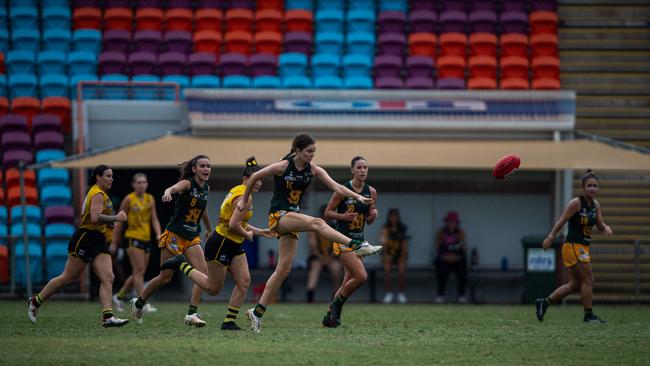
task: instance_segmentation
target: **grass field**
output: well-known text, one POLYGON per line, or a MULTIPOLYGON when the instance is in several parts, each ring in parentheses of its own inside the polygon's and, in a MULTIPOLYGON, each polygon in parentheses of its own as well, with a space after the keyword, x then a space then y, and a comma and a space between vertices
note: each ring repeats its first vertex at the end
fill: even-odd
MULTIPOLYGON (((159 312, 145 315, 144 324, 140 326, 131 323, 121 328, 104 329, 100 326, 98 304, 85 302, 66 302, 53 300, 47 303, 40 310, 38 324, 33 325, 27 321, 25 302, 0 301, 0 365, 28 364, 34 365, 261 365, 560 365, 647 365, 650 361, 650 307, 597 307, 597 314, 609 320, 608 324, 585 324, 581 322, 582 311, 579 306, 552 306, 543 324, 536 320, 532 306, 346 305, 342 327, 335 329, 321 328, 320 323, 326 305, 280 304, 271 306, 265 318, 262 333, 220 331, 219 327, 224 315, 225 303, 206 303, 199 309, 209 325, 202 329, 190 328, 181 323, 187 305, 180 303, 156 303, 159 312)), ((243 314, 237 320, 241 327, 248 325, 243 314)))

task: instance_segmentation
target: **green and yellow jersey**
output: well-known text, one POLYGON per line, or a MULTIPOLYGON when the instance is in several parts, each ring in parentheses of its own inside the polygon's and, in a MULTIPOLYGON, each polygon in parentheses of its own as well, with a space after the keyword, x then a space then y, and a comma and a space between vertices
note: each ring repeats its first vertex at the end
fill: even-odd
MULTIPOLYGON (((364 239, 364 230, 367 216, 369 212, 370 206, 359 201, 353 198, 344 197, 340 204, 338 205, 337 210, 338 213, 346 213, 350 212, 357 213, 355 220, 350 222, 342 220, 337 221, 336 230, 350 238, 363 241, 364 239)), ((364 183, 362 190, 360 193, 361 196, 371 198, 370 187, 368 184, 364 183)), ((343 185, 350 190, 354 191, 350 180, 343 185)))
POLYGON ((209 187, 206 182, 200 187, 194 179, 188 179, 191 183, 190 189, 182 193, 178 194, 175 200, 175 204, 174 211, 165 229, 185 239, 191 240, 200 235, 201 228, 200 221, 208 200, 209 187))
POLYGON ((597 210, 595 204, 591 205, 585 197, 581 195, 579 198, 580 200, 580 208, 578 212, 571 216, 568 222, 568 233, 566 237, 566 242, 573 243, 577 243, 585 245, 589 245, 591 240, 591 234, 593 226, 596 224, 597 210))
POLYGON ((284 173, 274 177, 274 191, 271 201, 271 205, 269 213, 274 213, 278 211, 284 211, 299 212, 304 193, 310 184, 313 178, 313 174, 311 170, 311 166, 308 162, 302 170, 298 170, 295 165, 293 159, 293 155, 285 158, 289 163, 284 173))

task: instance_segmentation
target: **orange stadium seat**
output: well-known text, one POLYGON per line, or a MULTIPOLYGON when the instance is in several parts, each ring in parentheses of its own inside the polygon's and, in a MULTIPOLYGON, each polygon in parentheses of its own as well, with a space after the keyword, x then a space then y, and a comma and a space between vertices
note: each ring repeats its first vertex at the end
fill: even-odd
POLYGON ((517 33, 509 33, 501 35, 500 40, 501 57, 511 56, 515 56, 528 57, 528 39, 525 35, 517 33))
POLYGON ((517 79, 524 79, 528 80, 529 74, 529 64, 528 59, 523 57, 517 56, 510 56, 501 58, 500 66, 501 74, 501 78, 504 79, 514 78, 517 79))
POLYGON ((409 35, 408 39, 409 55, 427 56, 435 60, 436 52, 436 44, 437 38, 435 34, 431 33, 413 33, 409 35))
POLYGON ((246 9, 231 9, 226 11, 225 15, 226 21, 226 30, 230 32, 231 31, 246 31, 250 32, 252 30, 253 14, 252 10, 246 9))
POLYGON ((9 101, 7 97, 0 97, 0 116, 8 113, 9 111, 9 101))
POLYGON ((437 59, 438 78, 457 78, 464 79, 465 75, 465 67, 466 63, 464 58, 456 55, 446 55, 448 56, 443 56, 437 59))
POLYGON ((193 41, 194 43, 195 52, 203 52, 210 53, 214 54, 218 56, 220 54, 222 38, 220 31, 210 30, 202 30, 194 33, 193 41))
POLYGON ((5 193, 3 188, 0 184, 0 204, 5 204, 5 193))
POLYGON ((242 31, 231 31, 226 33, 225 38, 225 52, 230 53, 240 53, 248 56, 251 52, 252 39, 252 35, 250 32, 242 31))
POLYGON ((5 56, 3 52, 0 52, 0 74, 4 74, 6 73, 5 56))
POLYGON ((99 8, 89 7, 83 7, 74 9, 73 14, 73 29, 101 29, 101 11, 99 8))
POLYGON ((182 31, 191 32, 193 27, 193 15, 192 10, 188 9, 180 8, 176 8, 172 9, 168 9, 165 13, 164 17, 165 21, 165 27, 166 31, 182 31))
POLYGON ((130 8, 125 8, 117 7, 115 8, 106 8, 104 15, 104 29, 107 30, 120 29, 130 31, 132 30, 133 13, 130 8))
POLYGON ((273 9, 263 9, 255 12, 255 23, 257 32, 264 31, 273 31, 280 32, 282 23, 282 14, 280 11, 273 9))
POLYGON ((71 103, 69 98, 63 97, 58 97, 54 96, 52 97, 48 97, 43 99, 42 103, 42 107, 43 113, 51 113, 56 115, 60 117, 62 125, 62 129, 64 133, 71 133, 71 103))
POLYGON ((468 61, 470 73, 470 77, 475 78, 483 78, 496 79, 497 62, 495 57, 491 56, 481 55, 476 56, 471 56, 468 61))
MULTIPOLYGON (((14 186, 14 187, 7 189, 6 200, 7 206, 11 207, 16 205, 21 204, 20 186, 14 186)), ((30 186, 25 186, 24 188, 26 203, 30 205, 38 205, 38 192, 36 187, 30 186)))
POLYGON ((467 40, 467 36, 462 33, 449 32, 451 33, 441 33, 439 39, 441 51, 441 56, 455 55, 464 58, 466 54, 467 40))
POLYGON ((11 100, 11 112, 23 115, 28 118, 28 123, 30 130, 31 128, 32 118, 35 114, 39 113, 41 109, 40 104, 40 100, 34 97, 18 97, 11 100))
POLYGON ((195 13, 195 31, 211 30, 220 32, 221 30, 223 18, 223 12, 218 9, 205 8, 201 9, 197 9, 195 13))
POLYGON ((518 78, 511 78, 503 79, 503 77, 500 81, 500 87, 501 89, 512 90, 523 90, 530 89, 530 85, 528 79, 518 78))
POLYGON ((256 33, 254 37, 255 49, 255 53, 267 53, 272 54, 277 56, 281 53, 282 49, 282 35, 280 32, 272 31, 265 31, 256 33))
POLYGON ((557 34, 558 28, 558 17, 557 13, 550 11, 534 11, 529 14, 530 32, 532 34, 544 33, 557 34))
POLYGON ((313 22, 313 15, 311 11, 299 9, 293 9, 286 11, 284 18, 287 32, 298 32, 298 31, 310 33, 312 32, 313 22))
POLYGON ((557 35, 548 33, 539 33, 531 35, 530 39, 530 43, 532 51, 532 57, 534 58, 544 56, 558 57, 558 39, 557 35))
MULTIPOLYGON (((19 186, 20 182, 20 171, 16 168, 9 168, 5 174, 5 178, 6 186, 8 190, 13 187, 19 186)), ((24 181, 26 186, 30 186, 35 187, 36 185, 36 176, 34 170, 24 170, 24 181)))
POLYGON ((558 58, 546 56, 536 58, 532 58, 533 79, 542 79, 547 78, 559 80, 560 76, 560 63, 558 58))
POLYGON ((470 55, 474 56, 479 55, 484 55, 489 56, 496 57, 496 53, 497 41, 496 35, 488 33, 472 33, 469 38, 470 50, 470 55))
POLYGON ((555 79, 543 78, 541 79, 534 79, 532 83, 532 89, 539 90, 558 90, 561 88, 560 81, 555 79))
POLYGON ((141 8, 136 10, 135 18, 136 22, 136 30, 150 30, 161 31, 162 28, 163 14, 162 10, 157 8, 141 8))
POLYGON ((257 0, 257 9, 267 9, 282 10, 284 6, 284 1, 282 0, 257 0))
POLYGON ((480 78, 470 78, 467 85, 468 89, 477 90, 493 90, 497 88, 497 84, 495 79, 479 77, 480 78))

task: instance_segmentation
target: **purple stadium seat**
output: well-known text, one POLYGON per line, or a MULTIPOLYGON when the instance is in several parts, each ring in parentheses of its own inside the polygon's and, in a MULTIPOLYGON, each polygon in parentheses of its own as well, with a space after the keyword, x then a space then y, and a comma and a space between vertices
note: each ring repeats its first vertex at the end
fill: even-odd
POLYGON ((402 89, 403 87, 403 83, 401 78, 397 77, 377 77, 375 80, 375 88, 382 89, 402 89))
POLYGON ((183 8, 188 9, 192 8, 192 0, 168 0, 167 3, 167 7, 170 9, 179 8, 183 8))
POLYGON ((405 87, 408 89, 431 89, 435 86, 434 85, 433 79, 429 76, 430 77, 419 77, 415 76, 417 77, 410 77, 406 79, 405 83, 405 87))
POLYGON ((162 5, 163 1, 161 0, 140 0, 136 2, 138 8, 162 8, 162 5))
POLYGON ((6 168, 17 166, 21 160, 30 165, 33 161, 33 155, 31 151, 25 150, 9 150, 4 152, 3 157, 3 166, 6 168))
POLYGON ((424 10, 418 10, 410 13, 409 18, 410 23, 411 27, 411 33, 437 33, 437 16, 435 12, 424 10))
POLYGON ((186 56, 184 53, 176 52, 166 52, 159 55, 158 62, 162 75, 180 75, 185 74, 184 70, 186 65, 186 56))
POLYGON ((118 74, 122 73, 126 62, 126 56, 124 53, 111 51, 103 52, 99 55, 99 59, 98 66, 99 74, 118 74))
POLYGON ((157 53, 160 48, 162 41, 162 37, 160 31, 150 30, 143 30, 135 32, 134 41, 135 49, 141 51, 146 51, 150 52, 157 53))
POLYGON ((389 10, 381 11, 378 16, 377 23, 379 25, 380 33, 404 33, 405 24, 406 22, 406 16, 403 12, 399 11, 389 10))
POLYGON ((198 0, 197 9, 210 8, 221 9, 225 7, 224 6, 226 2, 226 0, 198 0))
POLYGON ((463 79, 457 78, 442 78, 437 80, 436 87, 438 89, 466 89, 465 82, 463 79))
POLYGON ((557 12, 557 1, 555 0, 536 0, 531 2, 532 7, 531 11, 548 11, 557 12))
POLYGON ((49 206, 45 208, 44 216, 46 224, 57 223, 68 223, 73 224, 74 218, 74 212, 72 207, 68 206, 49 206))
POLYGON ((500 16, 500 20, 502 31, 502 33, 517 33, 528 34, 528 18, 525 12, 517 11, 508 11, 506 12, 502 12, 500 16))
POLYGON ((402 64, 402 59, 400 56, 392 55, 380 55, 375 58, 374 62, 374 66, 375 76, 381 78, 388 77, 399 78, 401 70, 402 64))
POLYGON ((270 54, 261 53, 259 54, 254 54, 250 56, 249 65, 250 63, 251 76, 255 77, 259 76, 268 75, 277 75, 277 59, 274 55, 270 54))
POLYGON ((129 31, 125 30, 117 29, 107 30, 103 33, 103 51, 113 51, 125 53, 128 52, 131 40, 131 36, 129 31))
POLYGON ((11 132, 4 132, 0 139, 0 147, 4 150, 17 150, 22 149, 26 150, 31 148, 31 140, 30 136, 27 132, 17 131, 13 131, 11 132))
POLYGON ((251 0, 230 0, 229 2, 231 10, 232 9, 251 9, 251 10, 255 8, 255 1, 251 0))
POLYGON ((454 11, 465 12, 466 10, 466 1, 464 0, 442 0, 444 1, 440 1, 442 8, 443 11, 454 11))
POLYGON ((496 29, 497 17, 496 13, 492 11, 482 10, 472 11, 469 16, 469 20, 471 32, 496 33, 496 29))
POLYGON ((464 33, 466 32, 467 16, 465 12, 454 10, 448 10, 440 13, 439 18, 439 22, 441 25, 442 32, 451 32, 464 33))
POLYGON ((468 1, 470 10, 476 11, 481 10, 496 12, 497 9, 496 4, 497 6, 497 1, 491 0, 470 0, 469 3, 468 1))
POLYGON ((86 7, 100 7, 100 0, 73 0, 73 4, 75 8, 86 7))
POLYGON ((133 75, 151 74, 155 74, 154 70, 157 65, 156 54, 152 52, 144 51, 137 51, 129 54, 128 58, 128 62, 130 69, 130 74, 133 75))
POLYGON ((433 61, 430 57, 424 56, 409 56, 406 61, 406 66, 407 72, 410 77, 426 77, 431 78, 433 74, 434 65, 433 61))
POLYGON ((405 35, 397 33, 385 33, 379 35, 378 44, 379 54, 384 55, 396 55, 401 56, 404 52, 406 41, 405 35))
POLYGON ((436 5, 435 1, 429 0, 412 0, 411 3, 411 10, 414 11, 419 10, 436 11, 436 5))
POLYGON ((126 8, 130 7, 130 0, 104 0, 104 7, 107 8, 115 8, 117 7, 126 8))
POLYGON ((222 55, 220 61, 221 73, 223 77, 233 75, 247 75, 246 68, 247 62, 247 58, 245 55, 238 53, 227 53, 222 55))
POLYGON ((42 131, 50 131, 61 132, 61 119, 58 115, 50 113, 39 113, 33 117, 32 122, 32 129, 35 134, 42 131))
POLYGON ((190 32, 180 31, 170 31, 165 33, 163 37, 163 41, 166 46, 168 51, 185 53, 186 54, 190 52, 192 45, 192 36, 190 32))
POLYGON ((188 62, 189 72, 191 76, 202 75, 213 75, 215 72, 217 61, 216 55, 212 53, 198 52, 190 54, 188 58, 188 62))
POLYGON ((526 6, 527 0, 502 0, 502 5, 501 12, 509 12, 513 11, 518 12, 525 12, 526 10, 526 6))
POLYGON ((64 137, 61 132, 45 131, 39 133, 35 134, 34 141, 34 146, 36 150, 53 149, 64 150, 64 137))
POLYGON ((0 117, 0 133, 15 131, 20 131, 27 132, 29 127, 27 117, 21 114, 8 113, 0 117))
POLYGON ((311 50, 313 41, 311 34, 306 32, 286 32, 284 38, 284 44, 285 52, 295 52, 307 54, 311 54, 311 50))

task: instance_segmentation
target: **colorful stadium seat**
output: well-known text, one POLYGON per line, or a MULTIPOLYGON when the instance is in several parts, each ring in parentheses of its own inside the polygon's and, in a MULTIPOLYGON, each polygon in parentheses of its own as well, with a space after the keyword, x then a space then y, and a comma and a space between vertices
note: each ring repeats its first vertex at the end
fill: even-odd
POLYGON ((307 89, 311 88, 312 84, 311 80, 309 77, 302 75, 293 75, 287 76, 282 78, 282 88, 301 89, 307 89))
POLYGON ((180 31, 191 32, 193 27, 193 13, 191 9, 181 8, 171 8, 166 10, 164 14, 164 29, 167 31, 180 31))
POLYGON ((266 53, 275 55, 279 55, 282 51, 282 33, 275 31, 264 31, 255 33, 254 38, 254 47, 256 53, 266 53))
POLYGON ((373 85, 372 79, 368 76, 350 76, 344 78, 343 83, 343 87, 346 89, 372 89, 373 85))
POLYGON ((45 7, 42 11, 42 24, 44 30, 51 29, 69 29, 70 25, 71 15, 70 8, 66 7, 45 7))
POLYGON ((158 64, 160 68, 161 72, 163 76, 170 75, 180 75, 184 74, 184 70, 187 62, 187 57, 185 53, 177 52, 166 52, 158 55, 158 64))
POLYGON ((530 35, 530 42, 532 53, 533 58, 544 56, 559 57, 558 52, 558 36, 554 34, 548 33, 539 33, 530 35))
POLYGON ((123 53, 112 51, 107 51, 100 54, 98 60, 98 66, 97 68, 100 75, 122 73, 124 69, 126 62, 126 55, 123 53))
POLYGON ((303 32, 312 33, 313 24, 313 16, 312 12, 303 8, 299 8, 297 9, 287 10, 284 17, 284 20, 287 32, 303 32))
POLYGON ((472 33, 469 38, 470 54, 471 56, 480 55, 484 55, 489 56, 496 57, 497 51, 497 38, 495 34, 487 33, 472 33))
MULTIPOLYGON (((273 55, 264 53, 258 53, 250 56, 249 61, 250 72, 251 76, 255 77, 262 76, 275 76, 277 73, 277 57, 273 55)), ((255 85, 255 78, 253 82, 255 85)), ((278 87, 279 85, 279 79, 278 81, 278 87)))
POLYGON ((62 123, 60 117, 56 115, 48 113, 39 113, 34 115, 32 119, 32 129, 34 133, 42 131, 53 131, 62 132, 62 123))
POLYGON ((41 76, 49 74, 62 74, 66 73, 67 62, 65 53, 60 51, 43 51, 38 54, 37 65, 38 63, 38 71, 41 76))
POLYGON ((502 33, 515 33, 528 34, 528 18, 525 12, 521 11, 502 11, 500 14, 500 21, 502 33))
POLYGON ((312 44, 313 44, 312 37, 311 33, 303 32, 288 32, 284 34, 284 48, 286 53, 296 53, 311 54, 312 44))
POLYGON ((62 122, 63 132, 68 134, 71 130, 71 106, 69 98, 61 97, 47 97, 42 100, 41 109, 43 113, 51 113, 59 116, 62 122))
POLYGON ((38 10, 36 7, 28 6, 10 6, 9 9, 12 30, 31 29, 38 29, 38 10))
POLYGON ((316 32, 330 32, 341 33, 343 30, 343 21, 344 17, 342 11, 337 9, 322 9, 317 11, 315 16, 316 28, 316 32))
POLYGON ((276 76, 272 75, 261 75, 253 78, 253 87, 261 89, 277 89, 281 87, 281 83, 280 79, 276 76))
POLYGON ((97 54, 102 51, 101 42, 101 33, 99 30, 91 29, 81 29, 73 32, 72 45, 73 45, 72 49, 76 51, 89 51, 97 54))
POLYGON ((63 74, 48 74, 40 77, 39 81, 40 95, 43 98, 55 96, 62 97, 68 97, 68 89, 69 81, 67 75, 63 74))
POLYGON ((36 152, 36 162, 39 163, 55 160, 59 160, 64 158, 66 153, 62 150, 41 150, 36 152))
MULTIPOLYGON (((103 51, 113 51, 117 52, 126 53, 129 49, 131 41, 131 33, 125 30, 121 30, 108 30, 103 33, 102 41, 102 45, 103 51)), ((160 34, 158 38, 158 44, 160 41, 160 34)))
POLYGON ((377 21, 380 33, 393 33, 404 34, 405 27, 406 23, 406 15, 403 11, 387 10, 385 11, 381 11, 378 16, 377 21))
POLYGON ((132 27, 133 17, 133 12, 130 8, 122 7, 109 7, 105 9, 103 18, 104 22, 104 30, 121 29, 131 31, 132 27))
POLYGON ((282 14, 279 10, 273 9, 263 9, 255 12, 254 16, 255 18, 255 28, 257 32, 266 31, 280 32, 282 23, 282 14))
POLYGON ((413 78, 422 77, 431 79, 433 75, 434 67, 434 63, 432 58, 425 56, 409 56, 406 61, 406 68, 408 76, 413 78))
POLYGON ((384 78, 386 77, 399 78, 401 73, 402 61, 401 56, 391 55, 381 55, 374 58, 374 71, 376 77, 384 78))
POLYGON ((374 11, 367 9, 360 9, 350 10, 347 14, 346 21, 348 34, 357 32, 368 33, 375 33, 375 23, 376 19, 374 11))
POLYGON ((429 33, 413 33, 409 35, 408 42, 409 53, 412 55, 416 55, 427 56, 433 59, 436 55, 436 46, 437 38, 435 34, 429 33))
POLYGON ((217 63, 217 59, 214 53, 197 52, 189 55, 187 64, 189 69, 189 76, 204 75, 214 75, 217 63))
POLYGON ((101 9, 94 7, 82 7, 74 9, 73 14, 73 27, 76 31, 76 29, 101 29, 101 9))
POLYGON ((40 32, 36 29, 27 28, 25 29, 19 29, 13 30, 11 38, 14 50, 23 50, 32 52, 37 53, 40 49, 40 32))
MULTIPOLYGON (((134 36, 133 43, 136 49, 140 51, 145 51, 154 53, 158 53, 161 48, 162 44, 162 35, 159 31, 155 30, 141 30, 135 32, 134 36)), ((126 48, 128 51, 128 42, 126 48)), ((127 52, 125 51, 119 51, 122 52, 127 52)))
POLYGON ((354 32, 350 33, 347 33, 347 54, 357 54, 361 55, 374 56, 375 50, 375 45, 376 41, 374 33, 358 32, 354 32))
POLYGON ((190 86, 193 88, 219 88, 221 83, 220 78, 214 75, 198 75, 191 78, 190 86))
POLYGON ((445 78, 451 78, 464 79, 465 73, 465 58, 455 55, 447 55, 439 57, 437 61, 438 79, 445 78))
POLYGON ((531 34, 547 33, 552 34, 557 34, 558 24, 558 16, 556 12, 550 11, 534 11, 529 14, 530 30, 531 34))
MULTIPOLYGON (((338 54, 314 54, 311 59, 311 74, 314 79, 315 86, 317 85, 316 80, 318 77, 327 76, 337 76, 339 73, 340 58, 338 54)), ((329 81, 322 81, 324 83, 328 85, 329 81)))
POLYGON ((468 17, 470 31, 475 33, 479 32, 488 33, 496 33, 497 27, 497 17, 496 12, 492 11, 484 10, 475 10, 469 14, 469 19, 468 17))
POLYGON ((441 52, 441 56, 455 55, 464 58, 466 57, 467 40, 467 36, 462 33, 442 33, 439 38, 441 52))
POLYGON ((224 52, 229 53, 239 53, 247 55, 251 53, 252 40, 253 40, 251 33, 246 31, 228 31, 225 36, 225 43, 224 52))
POLYGON ((38 175, 37 182, 39 187, 44 187, 48 185, 68 185, 70 179, 68 170, 64 169, 56 168, 45 168, 39 170, 38 175))
POLYGON ((437 15, 435 12, 427 10, 417 10, 409 13, 409 20, 411 33, 436 33, 438 24, 437 15))
POLYGON ((225 14, 226 30, 229 32, 235 31, 239 31, 250 32, 252 29, 253 17, 253 13, 251 10, 242 8, 233 8, 226 11, 225 14))
POLYGON ((524 34, 516 33, 508 33, 506 34, 502 34, 499 41, 501 53, 501 57, 514 56, 524 57, 528 58, 528 38, 524 34))
POLYGON ((138 31, 146 30, 162 31, 163 17, 163 13, 162 9, 156 8, 141 8, 136 10, 135 17, 136 24, 134 28, 138 31))
POLYGON ((250 77, 243 75, 231 75, 223 77, 223 88, 250 88, 252 84, 250 77))
POLYGON ((195 25, 195 32, 206 30, 211 30, 215 31, 220 32, 222 24, 223 18, 223 13, 221 9, 209 8, 200 8, 195 11, 194 15, 195 25))
POLYGON ((8 80, 9 93, 8 94, 11 99, 24 96, 33 96, 37 95, 37 79, 36 75, 30 74, 10 74, 8 80))
POLYGON ((186 53, 186 54, 190 52, 192 47, 192 36, 190 32, 182 31, 178 31, 172 30, 164 33, 163 38, 163 43, 166 47, 167 51, 174 52, 186 53))
POLYGON ((128 57, 128 64, 130 71, 131 75, 150 74, 154 74, 157 63, 156 54, 152 52, 144 51, 137 51, 129 54, 128 57))
POLYGON ((70 205, 72 197, 71 193, 71 189, 67 186, 57 185, 52 185, 41 188, 41 206, 45 208, 51 206, 70 205))
POLYGON ((307 57, 305 54, 292 52, 293 53, 284 53, 280 55, 278 60, 279 72, 280 75, 283 79, 283 86, 286 85, 284 78, 291 76, 306 76, 307 61, 307 57))
MULTIPOLYGON (((342 65, 343 69, 343 75, 347 78, 360 76, 361 77, 368 77, 371 75, 372 61, 372 57, 367 55, 353 54, 348 54, 343 57, 342 65)), ((345 85, 345 79, 344 82, 345 85)))
POLYGON ((391 55, 402 56, 404 52, 406 44, 406 39, 404 34, 398 33, 384 33, 379 35, 378 40, 378 44, 377 48, 380 55, 391 55))
POLYGON ((220 61, 220 66, 222 77, 230 76, 235 75, 246 75, 247 65, 247 56, 241 53, 226 53, 221 56, 220 61))
POLYGON ((25 50, 12 50, 7 54, 6 59, 7 69, 10 74, 36 74, 36 55, 34 52, 25 50))
POLYGON ((71 32, 67 29, 51 29, 43 31, 43 50, 50 50, 64 52, 69 52, 70 50, 71 32))
POLYGON ((50 206, 44 209, 44 218, 45 224, 60 223, 65 223, 72 224, 74 221, 74 211, 72 207, 63 205, 64 206, 50 206))

